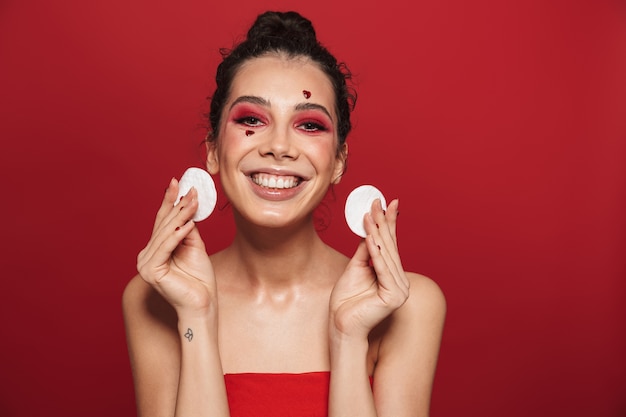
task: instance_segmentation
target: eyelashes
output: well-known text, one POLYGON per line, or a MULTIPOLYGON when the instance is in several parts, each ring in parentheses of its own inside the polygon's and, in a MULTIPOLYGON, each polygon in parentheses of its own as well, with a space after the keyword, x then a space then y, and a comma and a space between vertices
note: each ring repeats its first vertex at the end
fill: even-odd
POLYGON ((308 121, 298 124, 298 127, 307 132, 325 132, 329 130, 326 125, 313 121, 308 121))
POLYGON ((243 125, 250 127, 255 127, 262 126, 265 124, 259 117, 253 116, 241 116, 243 117, 238 117, 234 119, 234 122, 238 124, 243 125))

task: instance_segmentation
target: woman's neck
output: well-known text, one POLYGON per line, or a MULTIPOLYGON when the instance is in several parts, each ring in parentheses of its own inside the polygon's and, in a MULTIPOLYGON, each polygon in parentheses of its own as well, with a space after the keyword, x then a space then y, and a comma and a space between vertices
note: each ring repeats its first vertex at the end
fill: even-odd
POLYGON ((231 270, 227 272, 231 279, 235 278, 240 282, 247 283, 259 288, 281 288, 296 287, 305 284, 323 283, 334 279, 333 274, 325 270, 343 262, 343 256, 325 244, 318 235, 311 219, 298 227, 275 229, 239 225, 233 243, 220 254, 220 258, 228 259, 231 270), (237 265, 233 271, 233 265, 237 265))

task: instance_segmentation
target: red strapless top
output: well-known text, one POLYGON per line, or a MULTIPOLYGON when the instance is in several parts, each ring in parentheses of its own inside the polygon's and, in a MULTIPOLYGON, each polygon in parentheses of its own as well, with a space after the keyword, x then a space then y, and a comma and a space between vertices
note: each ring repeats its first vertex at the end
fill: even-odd
POLYGON ((330 372, 311 372, 299 374, 258 374, 254 373, 226 374, 225 381, 231 417, 326 417, 328 413, 328 400, 330 376, 330 372))

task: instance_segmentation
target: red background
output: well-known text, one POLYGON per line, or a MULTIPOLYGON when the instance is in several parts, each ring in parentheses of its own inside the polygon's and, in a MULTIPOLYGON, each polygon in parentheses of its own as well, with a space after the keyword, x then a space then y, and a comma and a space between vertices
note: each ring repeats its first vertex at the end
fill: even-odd
MULTIPOLYGON (((349 256, 358 242, 342 220, 343 201, 352 187, 370 182, 401 202, 399 238, 405 268, 433 277, 446 293, 449 309, 432 403, 432 416, 626 416, 626 5, 608 0, 526 1, 447 0, 354 2, 235 1, 212 4, 208 1, 160 2, 150 1, 60 2, 4 0, 0 5, 0 154, 2 207, 0 389, 0 416, 133 416, 134 400, 120 305, 122 289, 135 272, 135 257, 146 241, 166 182, 191 165, 201 165, 205 98, 212 93, 219 48, 231 46, 258 13, 266 9, 296 9, 312 19, 323 42, 353 69, 359 93, 348 173, 326 206, 324 238, 349 256)), ((233 234, 227 207, 199 225, 211 252, 225 246, 233 234)))

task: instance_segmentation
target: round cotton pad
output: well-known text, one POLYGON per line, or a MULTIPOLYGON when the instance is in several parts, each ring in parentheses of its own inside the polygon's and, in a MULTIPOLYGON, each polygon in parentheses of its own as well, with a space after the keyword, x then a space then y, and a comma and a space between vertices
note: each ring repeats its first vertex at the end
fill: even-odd
POLYGON ((189 167, 184 173, 180 179, 178 196, 176 200, 177 204, 181 197, 188 193, 192 186, 197 190, 198 196, 198 208, 192 219, 195 223, 208 218, 213 211, 217 200, 217 194, 214 182, 209 173, 203 169, 194 167, 189 167))
POLYGON ((364 227, 364 215, 370 212, 372 204, 376 199, 380 199, 383 210, 387 210, 386 201, 382 193, 375 187, 371 185, 363 185, 354 189, 347 197, 345 208, 345 218, 350 229, 357 235, 364 238, 367 236, 364 227))

